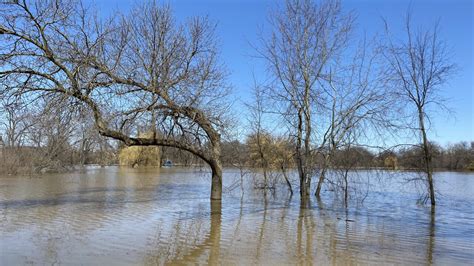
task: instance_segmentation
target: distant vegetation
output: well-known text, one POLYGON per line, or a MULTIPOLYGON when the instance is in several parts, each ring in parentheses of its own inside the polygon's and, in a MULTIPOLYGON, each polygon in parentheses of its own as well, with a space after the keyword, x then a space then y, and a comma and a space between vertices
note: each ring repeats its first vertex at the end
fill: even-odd
MULTIPOLYGON (((358 147, 336 151, 333 162, 334 166, 341 166, 349 161, 353 164, 354 168, 362 169, 369 168, 382 168, 398 170, 416 170, 423 166, 423 161, 419 158, 422 152, 420 147, 410 145, 409 147, 383 151, 370 151, 368 148, 358 147)), ((276 144, 272 144, 265 140, 265 148, 263 148, 261 154, 257 153, 256 143, 226 142, 223 143, 223 163, 227 166, 236 166, 240 163, 250 167, 262 168, 262 160, 265 166, 272 169, 279 169, 279 165, 285 161, 291 169, 295 167, 291 159, 291 150, 292 144, 288 142, 276 144), (280 153, 287 153, 286 160, 284 160, 280 153), (238 163, 235 158, 241 158, 238 163), (280 150, 279 147, 287 147, 280 150), (271 147, 271 145, 276 145, 276 147, 271 147)), ((474 142, 462 142, 451 144, 444 147, 437 144, 432 144, 433 153, 433 167, 437 170, 468 171, 473 171, 474 159, 474 142)), ((312 160, 318 165, 322 164, 323 157, 319 155, 312 160)), ((266 139, 270 138, 267 134, 266 139)))

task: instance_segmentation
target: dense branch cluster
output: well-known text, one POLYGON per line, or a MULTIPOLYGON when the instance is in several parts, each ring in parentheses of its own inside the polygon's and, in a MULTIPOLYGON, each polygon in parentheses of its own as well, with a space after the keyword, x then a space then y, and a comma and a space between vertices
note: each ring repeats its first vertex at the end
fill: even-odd
POLYGON ((220 129, 224 123, 223 113, 226 104, 216 102, 226 94, 225 73, 217 60, 217 53, 213 37, 213 26, 206 18, 195 18, 182 25, 178 25, 171 15, 171 9, 153 4, 144 5, 130 14, 113 20, 101 21, 86 8, 73 2, 36 1, 31 3, 4 4, 2 12, 10 15, 2 16, 1 28, 4 40, 1 52, 2 66, 0 77, 8 89, 2 91, 10 94, 3 97, 23 96, 30 97, 56 93, 70 96, 92 109, 96 124, 101 134, 122 140, 129 145, 164 145, 178 147, 192 152, 206 160, 210 160, 203 147, 209 142, 216 141, 220 136, 215 129, 220 129), (154 138, 137 138, 137 128, 156 132, 154 138))

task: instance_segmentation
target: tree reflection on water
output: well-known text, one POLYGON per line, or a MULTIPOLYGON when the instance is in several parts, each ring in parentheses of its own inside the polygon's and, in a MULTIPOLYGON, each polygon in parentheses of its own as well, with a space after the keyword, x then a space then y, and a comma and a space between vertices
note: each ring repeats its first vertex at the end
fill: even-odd
MULTIPOLYGON (((324 197, 301 202, 297 195, 292 197, 284 185, 273 192, 257 190, 244 186, 245 192, 228 193, 223 201, 211 201, 207 198, 208 180, 195 178, 196 172, 180 169, 167 169, 160 173, 150 170, 118 170, 112 169, 80 173, 69 176, 51 175, 36 179, 13 177, 0 179, 0 215, 1 253, 0 264, 6 265, 30 263, 139 264, 296 264, 398 264, 467 264, 473 260, 472 232, 474 217, 468 194, 461 197, 450 196, 448 189, 436 209, 414 204, 413 199, 399 194, 372 192, 363 204, 355 202, 344 203, 339 197, 326 193, 324 197)), ((461 187, 466 186, 465 180, 461 180, 461 187)))

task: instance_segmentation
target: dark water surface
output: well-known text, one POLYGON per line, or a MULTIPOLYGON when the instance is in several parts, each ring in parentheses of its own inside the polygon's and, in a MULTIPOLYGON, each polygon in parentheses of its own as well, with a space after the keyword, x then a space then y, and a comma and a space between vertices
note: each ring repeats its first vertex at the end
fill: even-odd
POLYGON ((368 195, 363 202, 351 200, 347 209, 332 192, 325 191, 323 199, 318 201, 314 198, 302 207, 297 195, 290 197, 283 185, 273 193, 244 188, 244 195, 234 183, 237 179, 236 171, 229 169, 224 176, 226 186, 236 188, 225 193, 222 204, 211 204, 209 199, 210 179, 208 174, 197 169, 176 168, 158 169, 132 169, 111 167, 84 170, 69 174, 44 175, 36 178, 0 176, 0 265, 45 264, 103 265, 170 264, 267 264, 271 265, 294 264, 342 265, 353 264, 430 264, 445 265, 474 264, 474 174, 442 172, 434 176, 440 192, 438 199, 439 204, 432 213, 431 207, 415 203, 418 196, 415 190, 401 182, 406 174, 386 178, 380 183, 373 181, 368 195))

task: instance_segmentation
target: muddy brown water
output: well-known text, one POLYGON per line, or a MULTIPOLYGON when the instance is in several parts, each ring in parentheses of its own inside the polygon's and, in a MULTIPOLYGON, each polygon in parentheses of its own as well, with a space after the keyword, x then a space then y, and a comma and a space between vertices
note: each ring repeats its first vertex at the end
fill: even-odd
MULTIPOLYGON (((46 264, 87 265, 130 265, 183 264, 266 265, 315 264, 319 265, 398 264, 473 265, 474 258, 474 174, 444 172, 436 173, 435 179, 439 189, 438 204, 433 212, 429 206, 417 204, 417 190, 403 182, 405 174, 380 176, 369 183, 369 193, 362 202, 360 196, 351 200, 345 208, 336 192, 325 191, 322 200, 313 199, 302 207, 297 195, 290 197, 284 185, 278 186, 275 192, 252 189, 251 177, 244 185, 243 194, 238 182, 237 170, 227 169, 224 175, 225 191, 221 205, 209 201, 210 174, 195 168, 134 169, 111 167, 106 168, 92 168, 68 174, 54 174, 38 177, 0 176, 0 265, 46 264)), ((361 175, 372 175, 368 172, 361 175)))

